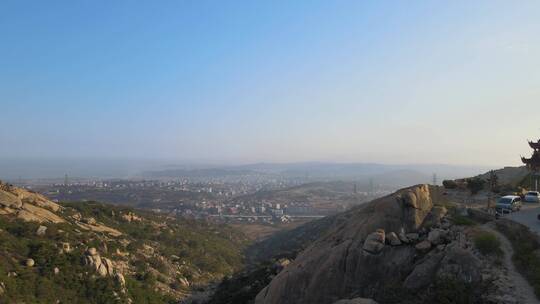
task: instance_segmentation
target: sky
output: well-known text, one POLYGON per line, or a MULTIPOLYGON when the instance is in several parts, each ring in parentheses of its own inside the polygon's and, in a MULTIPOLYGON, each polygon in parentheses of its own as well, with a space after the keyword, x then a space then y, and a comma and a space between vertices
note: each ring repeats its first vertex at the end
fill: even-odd
POLYGON ((0 159, 80 158, 155 159, 233 163, 319 161, 392 163, 430 163, 501 166, 520 164, 519 156, 531 154, 526 140, 540 138, 540 1, 301 1, 15 1, 0 1, 0 159))

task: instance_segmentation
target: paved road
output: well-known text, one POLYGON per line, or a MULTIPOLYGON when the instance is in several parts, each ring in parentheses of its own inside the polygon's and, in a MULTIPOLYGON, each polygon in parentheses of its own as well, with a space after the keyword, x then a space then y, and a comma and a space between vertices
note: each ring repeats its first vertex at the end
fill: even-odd
POLYGON ((511 213, 512 214, 505 215, 505 217, 528 226, 531 230, 536 232, 540 234, 540 220, 537 219, 538 214, 540 214, 540 205, 532 203, 525 203, 520 211, 511 213))

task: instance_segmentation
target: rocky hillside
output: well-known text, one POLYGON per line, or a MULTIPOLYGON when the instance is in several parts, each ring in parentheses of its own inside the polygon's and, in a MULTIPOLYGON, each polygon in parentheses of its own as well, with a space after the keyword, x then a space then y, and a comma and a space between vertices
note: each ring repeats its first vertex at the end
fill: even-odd
POLYGON ((494 287, 492 278, 498 276, 492 273, 496 268, 497 261, 489 253, 481 254, 472 244, 473 237, 478 231, 454 223, 448 215, 444 196, 440 195, 437 188, 420 185, 401 190, 392 195, 374 201, 338 215, 321 235, 273 278, 269 284, 257 294, 255 303, 262 304, 285 303, 336 303, 341 300, 358 298, 354 301, 342 301, 338 303, 369 303, 374 300, 380 303, 507 303, 497 300, 498 288, 494 287))
POLYGON ((0 303, 175 303, 191 294, 193 290, 231 274, 241 267, 243 262, 241 253, 245 240, 239 232, 228 227, 197 221, 182 220, 136 210, 93 202, 77 203, 55 203, 39 194, 5 184, 0 182, 0 303))
MULTIPOLYGON (((510 185, 515 186, 520 185, 529 174, 529 170, 524 166, 518 167, 506 167, 492 171, 497 175, 499 183, 503 185, 510 185)), ((488 180, 490 177, 490 172, 485 173, 480 175, 476 176, 484 180, 488 180)))

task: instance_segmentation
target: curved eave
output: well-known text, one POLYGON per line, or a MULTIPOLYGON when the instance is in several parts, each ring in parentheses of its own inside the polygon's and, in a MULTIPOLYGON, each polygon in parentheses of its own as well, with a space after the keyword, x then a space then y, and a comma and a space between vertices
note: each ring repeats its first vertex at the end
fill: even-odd
POLYGON ((540 148, 540 139, 538 142, 534 142, 530 141, 529 142, 530 147, 535 150, 539 150, 540 148))

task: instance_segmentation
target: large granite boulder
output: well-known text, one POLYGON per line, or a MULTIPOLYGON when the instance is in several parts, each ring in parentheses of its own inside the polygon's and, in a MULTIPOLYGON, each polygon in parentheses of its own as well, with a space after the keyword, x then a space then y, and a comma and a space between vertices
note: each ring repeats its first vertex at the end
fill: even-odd
POLYGON ((415 257, 417 253, 413 246, 384 246, 385 235, 383 231, 400 231, 400 234, 416 233, 433 207, 429 186, 420 185, 401 190, 396 193, 360 206, 337 216, 335 223, 326 233, 298 255, 296 259, 275 277, 256 297, 256 304, 285 304, 289 303, 302 304, 312 303, 331 304, 342 299, 357 297, 373 298, 376 290, 380 289, 380 283, 393 280, 413 271, 415 257))
POLYGON ((365 242, 364 240, 363 250, 370 253, 375 254, 377 254, 381 252, 384 247, 385 243, 385 231, 382 229, 378 229, 378 230, 372 233, 367 236, 365 242))

